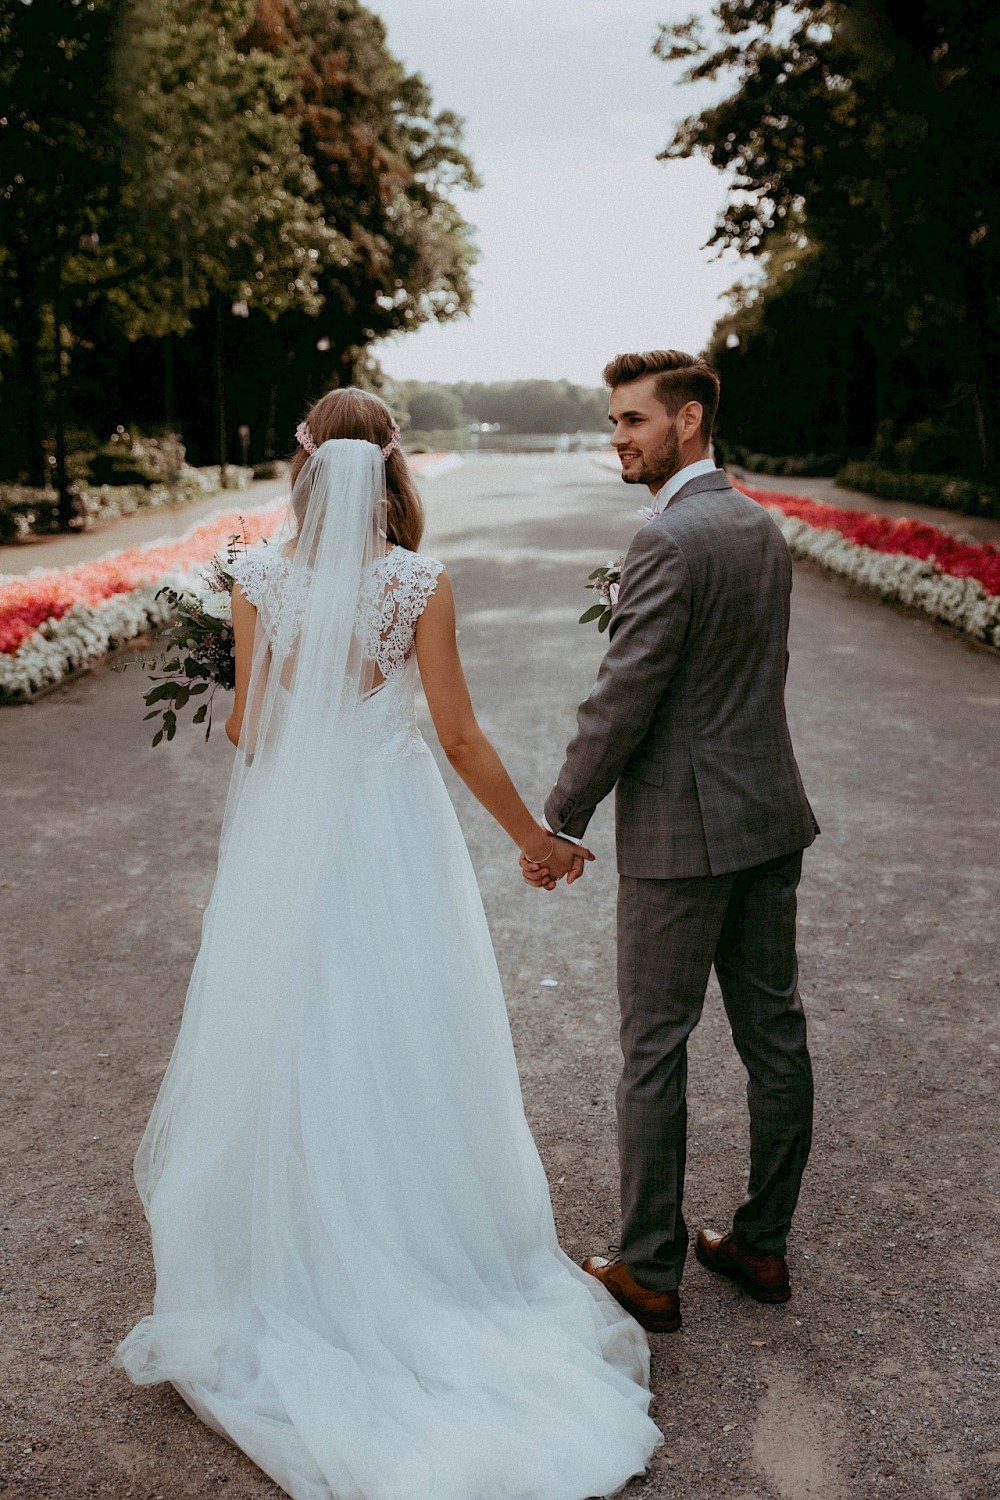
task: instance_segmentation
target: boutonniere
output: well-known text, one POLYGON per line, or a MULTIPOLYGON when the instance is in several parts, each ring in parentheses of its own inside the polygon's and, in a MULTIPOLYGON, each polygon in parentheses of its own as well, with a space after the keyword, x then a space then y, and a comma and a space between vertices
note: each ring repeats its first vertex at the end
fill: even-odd
POLYGON ((605 631, 610 624, 613 607, 618 600, 621 574, 625 557, 620 557, 591 572, 585 587, 594 591, 600 595, 601 602, 591 606, 581 616, 578 623, 584 624, 596 620, 600 631, 605 631))

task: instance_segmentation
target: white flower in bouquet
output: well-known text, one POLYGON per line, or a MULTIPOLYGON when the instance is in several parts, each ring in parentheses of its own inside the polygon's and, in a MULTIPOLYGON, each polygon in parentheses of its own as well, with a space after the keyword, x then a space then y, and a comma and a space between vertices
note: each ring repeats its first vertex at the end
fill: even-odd
POLYGON ((232 623, 231 594, 210 590, 198 595, 198 606, 205 615, 229 624, 232 623))

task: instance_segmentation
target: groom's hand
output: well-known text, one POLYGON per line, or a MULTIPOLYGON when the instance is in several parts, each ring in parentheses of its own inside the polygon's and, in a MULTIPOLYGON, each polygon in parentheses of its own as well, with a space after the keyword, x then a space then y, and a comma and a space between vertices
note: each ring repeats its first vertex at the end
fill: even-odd
POLYGON ((569 886, 584 873, 585 863, 595 859, 594 854, 584 846, 553 836, 552 847, 544 862, 531 861, 523 852, 520 858, 520 865, 524 880, 535 888, 553 890, 560 879, 565 878, 569 886))

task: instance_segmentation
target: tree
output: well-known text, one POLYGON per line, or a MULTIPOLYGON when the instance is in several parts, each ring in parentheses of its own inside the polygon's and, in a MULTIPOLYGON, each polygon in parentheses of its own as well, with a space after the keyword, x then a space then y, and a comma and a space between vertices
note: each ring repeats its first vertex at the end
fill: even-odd
POLYGON ((389 51, 383 22, 356 0, 259 0, 251 37, 256 45, 286 59, 296 85, 288 101, 318 183, 315 201, 348 248, 345 256, 321 269, 317 278, 324 305, 316 317, 290 311, 269 330, 253 318, 246 331, 274 377, 256 424, 267 427, 269 447, 278 432, 292 429, 303 406, 333 382, 378 378, 371 351, 386 337, 463 315, 471 305, 471 270, 476 254, 471 231, 452 199, 457 190, 479 186, 472 165, 461 144, 462 122, 450 111, 435 111, 430 91, 419 75, 410 75, 389 51))
POLYGON ((461 401, 453 389, 445 386, 429 384, 412 386, 407 398, 409 413, 409 426, 419 430, 451 430, 461 427, 466 420, 461 401))
POLYGON ((47 432, 53 428, 64 525, 72 518, 64 461, 66 415, 100 429, 137 418, 149 426, 180 417, 195 456, 226 458, 229 403, 238 403, 234 420, 252 423, 255 453, 272 452, 310 398, 337 380, 378 377, 370 352, 380 338, 465 312, 471 301, 472 233, 453 202, 454 190, 476 185, 456 117, 433 109, 429 91, 388 53, 382 23, 355 0, 0 0, 0 193, 0 392, 11 432, 0 453, 7 475, 41 485, 48 477, 47 432))
POLYGON ((65 464, 65 384, 67 352, 74 309, 91 285, 109 273, 102 245, 113 237, 122 184, 110 73, 111 44, 121 7, 115 0, 2 0, 0 11, 0 194, 3 200, 0 233, 0 324, 6 331, 10 359, 3 378, 3 403, 6 414, 3 471, 38 486, 49 482, 45 437, 47 408, 51 407, 54 436, 53 474, 60 496, 60 520, 68 526, 73 511, 65 464))
POLYGON ((294 306, 313 316, 323 304, 319 277, 326 266, 347 264, 347 244, 316 203, 317 180, 299 142, 299 125, 290 106, 293 94, 288 56, 255 46, 252 28, 256 9, 250 0, 130 0, 118 50, 119 112, 128 141, 129 195, 147 262, 160 281, 159 333, 187 332, 193 311, 209 304, 213 329, 219 460, 225 466, 227 425, 224 370, 224 324, 232 309, 247 317, 253 308, 272 320, 294 306))
MULTIPOLYGON (((916 418, 914 401, 947 406, 953 423, 964 408, 968 443, 985 471, 996 465, 1000 407, 1000 354, 998 148, 992 115, 1000 65, 1000 17, 989 0, 863 0, 833 4, 824 0, 718 0, 713 39, 693 20, 662 28, 656 51, 667 61, 684 60, 691 80, 735 74, 738 86, 723 102, 682 124, 663 156, 702 154, 734 177, 734 189, 712 238, 765 261, 784 244, 814 253, 783 281, 783 297, 808 280, 836 307, 845 346, 872 367, 869 439, 916 418), (924 389, 900 392, 898 377, 902 372, 924 389)), ((773 280, 762 295, 761 317, 770 322, 778 303, 773 280)), ((808 350, 809 325, 799 328, 799 343, 808 350)), ((796 367, 795 351, 785 342, 789 370, 796 367)))
POLYGON ((465 423, 496 423, 508 431, 518 433, 555 433, 603 430, 607 425, 607 394, 606 390, 578 386, 566 381, 525 380, 487 383, 460 382, 449 385, 406 381, 392 390, 393 400, 409 410, 409 426, 426 429, 456 427, 465 423))

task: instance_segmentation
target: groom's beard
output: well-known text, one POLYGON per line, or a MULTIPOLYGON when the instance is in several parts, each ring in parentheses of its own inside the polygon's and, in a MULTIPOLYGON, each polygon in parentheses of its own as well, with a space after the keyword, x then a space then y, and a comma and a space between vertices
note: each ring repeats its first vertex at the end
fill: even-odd
POLYGON ((627 473, 623 472, 622 477, 626 483, 662 487, 682 466, 680 442, 675 429, 671 428, 663 445, 642 458, 640 464, 627 473))

